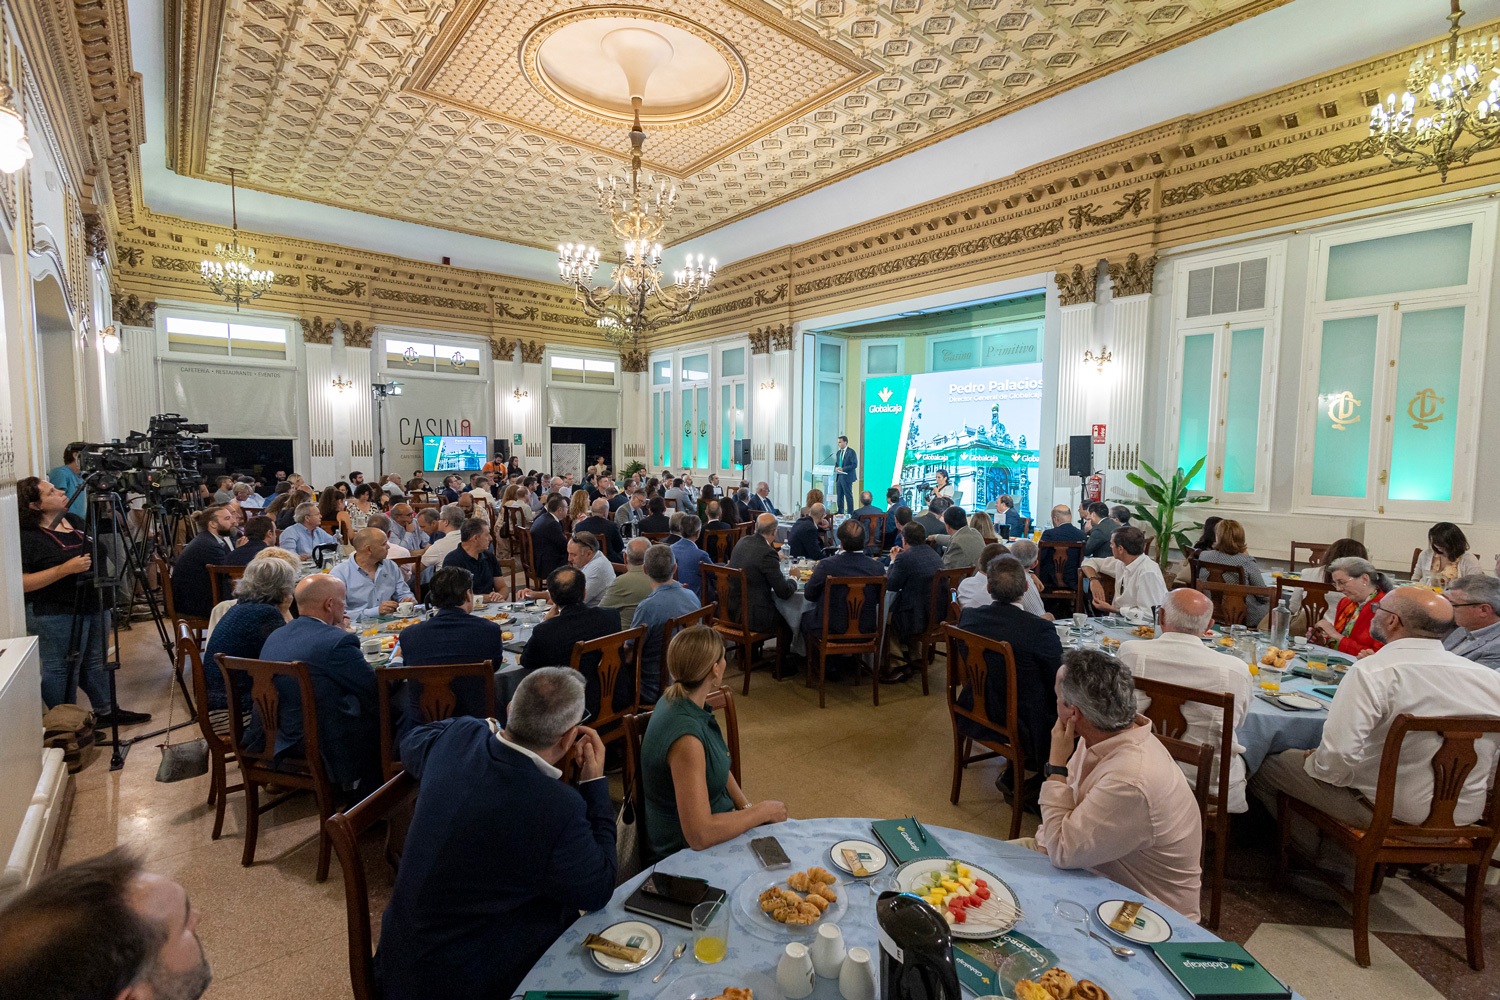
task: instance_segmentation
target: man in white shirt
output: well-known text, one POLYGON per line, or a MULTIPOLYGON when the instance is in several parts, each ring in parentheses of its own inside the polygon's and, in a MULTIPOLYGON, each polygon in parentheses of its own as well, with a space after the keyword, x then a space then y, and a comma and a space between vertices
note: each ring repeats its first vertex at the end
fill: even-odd
MULTIPOLYGON (((1395 717, 1404 713, 1422 717, 1500 716, 1500 673, 1443 649, 1440 639, 1452 628, 1452 608, 1443 597, 1422 588, 1400 587, 1386 594, 1376 605, 1370 634, 1385 645, 1355 663, 1338 687, 1319 745, 1315 750, 1289 750, 1267 759, 1251 780, 1250 789, 1274 814, 1279 792, 1308 803, 1339 820, 1362 829, 1370 823, 1386 736, 1395 717)), ((1392 818, 1396 823, 1421 824, 1430 812, 1434 783, 1432 756, 1440 740, 1437 734, 1419 733, 1405 739, 1398 768, 1392 818)), ((1474 742, 1478 760, 1466 779, 1454 811, 1453 822, 1462 826, 1479 820, 1500 747, 1493 735, 1474 742)), ((1319 840, 1316 828, 1294 816, 1291 836, 1306 853, 1315 854, 1319 840)))
POLYGON ((980 552, 975 573, 961 581, 956 590, 956 599, 962 611, 972 607, 984 607, 993 603, 993 598, 988 591, 988 570, 992 561, 999 556, 1008 554, 1007 546, 997 542, 986 545, 980 552))
POLYGON ((423 553, 421 563, 425 570, 441 566, 447 555, 459 546, 461 529, 465 516, 463 509, 456 504, 448 504, 440 509, 440 523, 445 533, 442 537, 431 543, 423 553))
POLYGON ((611 562, 603 551, 599 538, 591 532, 581 531, 574 533, 567 546, 569 563, 583 574, 585 581, 585 595, 584 604, 589 607, 599 607, 605 594, 613 583, 616 575, 611 562))
POLYGON ((1145 556, 1146 538, 1140 529, 1127 526, 1114 530, 1110 540, 1112 556, 1084 559, 1080 568, 1085 577, 1089 578, 1094 610, 1101 612, 1126 612, 1133 609, 1149 614, 1151 609, 1163 603, 1168 592, 1161 570, 1155 561, 1145 556), (1112 603, 1105 601, 1103 587, 1096 578, 1102 572, 1115 578, 1115 599, 1112 603))
MULTIPOLYGON (((1154 639, 1127 640, 1121 644, 1117 657, 1129 668, 1133 677, 1159 681, 1212 693, 1230 693, 1235 699, 1232 727, 1237 730, 1243 723, 1254 691, 1248 667, 1241 659, 1203 647, 1201 637, 1212 621, 1213 605, 1208 595, 1193 589, 1181 588, 1170 592, 1159 612, 1162 634, 1154 639)), ((1181 707, 1187 727, 1183 740, 1212 746, 1216 753, 1211 791, 1217 793, 1223 710, 1204 705, 1186 704, 1181 707)), ((1241 755, 1244 749, 1235 740, 1230 770, 1228 812, 1237 813, 1247 811, 1245 766, 1241 755)), ((1150 697, 1137 692, 1138 710, 1144 713, 1151 703, 1150 697)), ((1196 769, 1190 765, 1182 766, 1190 781, 1196 779, 1196 769)))
POLYGON ((1018 560, 1026 570, 1027 589, 1022 599, 1022 608, 1030 613, 1050 621, 1055 617, 1045 610, 1035 572, 1039 557, 1039 547, 1037 543, 1024 537, 1011 543, 1010 554, 1018 560))

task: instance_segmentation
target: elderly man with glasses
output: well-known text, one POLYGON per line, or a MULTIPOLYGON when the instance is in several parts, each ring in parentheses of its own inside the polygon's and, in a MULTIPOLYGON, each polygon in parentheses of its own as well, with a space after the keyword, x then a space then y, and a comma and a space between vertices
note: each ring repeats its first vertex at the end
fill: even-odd
POLYGON ((1500 671, 1500 581, 1480 573, 1455 579, 1443 595, 1452 607, 1455 627, 1444 640, 1444 648, 1477 663, 1500 671))

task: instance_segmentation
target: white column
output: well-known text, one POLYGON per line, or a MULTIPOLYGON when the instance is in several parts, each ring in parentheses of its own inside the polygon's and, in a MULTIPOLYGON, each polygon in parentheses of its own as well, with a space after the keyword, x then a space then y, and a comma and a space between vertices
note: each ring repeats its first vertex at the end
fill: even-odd
POLYGON ((1098 351, 1100 347, 1095 334, 1096 304, 1091 302, 1060 306, 1061 324, 1058 370, 1056 441, 1057 445, 1057 468, 1066 476, 1069 467, 1068 446, 1070 435, 1089 433, 1089 403, 1091 394, 1098 391, 1099 383, 1086 377, 1093 374, 1093 369, 1084 369, 1083 355, 1088 350, 1098 351))
POLYGON ((518 385, 522 392, 526 394, 517 408, 524 446, 523 467, 546 470, 550 464, 549 446, 544 391, 543 364, 539 361, 535 363, 522 363, 518 385))
POLYGON ((131 431, 146 431, 151 415, 156 414, 159 401, 156 361, 156 337, 154 328, 122 325, 116 328, 121 340, 120 350, 114 357, 114 388, 117 425, 123 437, 131 431))
MULTIPOLYGON (((795 349, 776 350, 772 347, 769 369, 776 387, 763 395, 770 411, 766 436, 767 456, 771 471, 770 485, 774 502, 784 511, 794 511, 801 507, 803 491, 798 488, 798 437, 794 430, 794 402, 801 392, 793 377, 798 353, 795 349)), ((793 335, 792 344, 797 344, 799 335, 793 335)), ((811 415, 804 414, 803 419, 811 419, 811 415)))
MULTIPOLYGON (((498 354, 495 349, 496 341, 492 340, 491 377, 493 400, 494 423, 493 432, 495 437, 511 443, 516 429, 514 416, 515 412, 512 392, 515 387, 514 370, 514 346, 508 354, 498 354)), ((513 345, 513 341, 507 339, 507 343, 513 345)))
POLYGON ((344 409, 348 416, 349 426, 350 470, 362 471, 367 482, 378 483, 374 457, 374 435, 372 422, 373 408, 370 348, 346 346, 344 350, 346 372, 344 377, 355 384, 343 393, 345 400, 344 409))
POLYGON ((777 380, 775 387, 762 389, 762 384, 769 385, 773 377, 775 354, 755 354, 752 349, 747 374, 747 393, 750 411, 749 431, 752 444, 752 461, 745 474, 752 486, 761 481, 772 482, 773 436, 773 423, 779 410, 785 409, 786 389, 783 380, 777 380))
POLYGON ((1112 369, 1112 389, 1107 432, 1107 458, 1112 491, 1117 481, 1120 489, 1131 489, 1123 473, 1136 471, 1140 452, 1144 387, 1148 379, 1147 366, 1148 319, 1150 293, 1113 298, 1112 302, 1113 330, 1111 341, 1112 362, 1106 369, 1112 369))
POLYGON ((325 487, 336 481, 335 454, 335 441, 338 431, 338 411, 342 409, 340 397, 349 393, 340 394, 332 387, 333 371, 332 346, 327 344, 305 343, 304 348, 307 368, 308 392, 309 449, 311 464, 306 476, 309 483, 325 487))

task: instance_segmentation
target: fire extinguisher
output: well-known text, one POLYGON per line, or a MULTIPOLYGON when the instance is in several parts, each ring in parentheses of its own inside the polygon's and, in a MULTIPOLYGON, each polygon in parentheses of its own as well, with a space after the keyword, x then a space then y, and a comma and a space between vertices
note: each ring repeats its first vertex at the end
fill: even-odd
POLYGON ((1103 502, 1105 487, 1105 479, 1103 471, 1097 471, 1086 480, 1084 495, 1084 503, 1103 502))

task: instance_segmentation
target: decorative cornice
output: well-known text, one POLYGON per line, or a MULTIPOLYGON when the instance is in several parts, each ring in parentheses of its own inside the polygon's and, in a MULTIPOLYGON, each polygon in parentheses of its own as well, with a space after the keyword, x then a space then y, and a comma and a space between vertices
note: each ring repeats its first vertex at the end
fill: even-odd
POLYGON ((305 318, 301 320, 304 342, 312 344, 332 345, 334 335, 336 320, 325 323, 321 316, 315 316, 310 319, 305 318))
POLYGON ((1130 253, 1124 263, 1112 262, 1108 263, 1108 273, 1112 283, 1112 293, 1115 298, 1151 293, 1153 287, 1154 271, 1158 258, 1154 255, 1144 259, 1137 253, 1130 253))
POLYGON ((793 326, 789 323, 782 323, 769 328, 773 351, 783 351, 790 350, 792 346, 793 326))
POLYGON ((156 301, 142 300, 139 295, 131 294, 122 296, 117 292, 113 296, 113 318, 116 323, 123 326, 149 327, 154 326, 154 316, 157 306, 156 301))
POLYGON ((1054 281, 1059 290, 1060 304, 1064 306, 1095 303, 1096 299, 1098 271, 1097 266, 1086 268, 1081 264, 1075 264, 1070 272, 1057 272, 1054 276, 1054 281))
POLYGON ((536 341, 519 341, 521 359, 524 364, 542 364, 546 345, 536 341))
POLYGON ((1114 202, 1116 207, 1114 211, 1102 215, 1096 213, 1097 205, 1090 203, 1074 207, 1069 210, 1069 222, 1072 230, 1080 230, 1086 225, 1091 227, 1109 225, 1119 221, 1127 215, 1138 216, 1150 205, 1150 189, 1139 189, 1114 202))
POLYGON ((308 290, 314 292, 323 292, 342 297, 352 295, 356 298, 363 298, 365 294, 366 282, 352 280, 346 281, 342 288, 335 288, 324 276, 317 274, 308 274, 306 280, 308 290))
POLYGON ((491 354, 492 360, 501 361, 513 361, 517 343, 515 339, 502 336, 490 337, 491 354))
POLYGON ((339 324, 344 334, 345 347, 370 348, 376 331, 373 323, 367 325, 357 320, 350 324, 346 324, 340 319, 339 324))
POLYGON ((766 355, 771 353, 771 327, 755 327, 748 335, 752 355, 766 355))
POLYGON ((644 349, 638 347, 620 354, 622 373, 641 373, 648 370, 648 354, 644 349))

